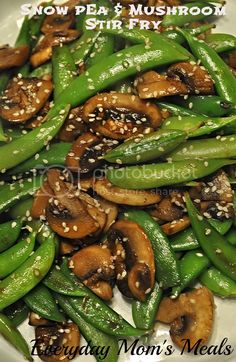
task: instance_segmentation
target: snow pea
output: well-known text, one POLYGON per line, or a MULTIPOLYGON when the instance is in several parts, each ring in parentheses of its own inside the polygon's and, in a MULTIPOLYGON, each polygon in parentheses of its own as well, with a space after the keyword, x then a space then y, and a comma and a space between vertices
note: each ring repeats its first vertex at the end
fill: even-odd
POLYGON ((19 164, 34 155, 44 147, 58 132, 67 116, 70 109, 70 105, 64 106, 60 105, 55 108, 56 115, 54 117, 50 117, 48 112, 47 121, 40 126, 36 128, 30 132, 15 140, 10 143, 0 147, 0 169, 2 173, 7 169, 9 169, 19 164))
POLYGON ((205 42, 211 47, 218 53, 224 52, 231 51, 236 49, 236 38, 235 36, 230 34, 213 33, 211 34, 207 34, 205 38, 205 42))
MULTIPOLYGON (((57 104, 71 104, 72 108, 82 103, 100 91, 107 88, 115 83, 139 72, 154 68, 160 66, 170 64, 174 62, 188 60, 189 57, 171 44, 175 42, 166 41, 166 38, 162 38, 157 43, 149 45, 151 46, 146 49, 144 44, 129 47, 111 55, 98 64, 94 65, 71 82, 70 86, 65 89, 58 97, 57 104)), ((54 106, 49 112, 49 116, 54 116, 56 111, 54 106)))
POLYGON ((30 45, 30 40, 29 23, 29 18, 30 17, 26 16, 25 17, 22 24, 20 31, 15 42, 15 47, 19 47, 25 45, 30 45))
POLYGON ((170 243, 172 248, 175 252, 193 250, 199 248, 199 244, 191 227, 188 228, 170 237, 170 243))
POLYGON ((116 362, 118 358, 118 343, 116 338, 107 334, 96 328, 85 320, 71 304, 70 300, 64 296, 59 294, 55 294, 55 298, 56 297, 60 306, 72 321, 77 324, 81 333, 88 343, 90 343, 91 347, 96 346, 109 346, 109 351, 106 357, 98 355, 95 355, 97 362, 105 361, 106 362, 116 362))
MULTIPOLYGON (((188 23, 204 20, 210 16, 204 15, 205 14, 201 11, 200 11, 198 15, 193 15, 189 12, 191 8, 196 7, 201 10, 207 6, 205 2, 203 1, 196 1, 192 4, 193 3, 186 3, 185 5, 188 9, 188 15, 180 13, 178 8, 176 14, 168 14, 164 15, 163 19, 162 24, 163 27, 176 26, 182 26, 188 23)), ((214 10, 214 6, 210 4, 207 5, 209 7, 213 10, 214 10)))
POLYGON ((15 243, 18 238, 20 234, 22 225, 22 221, 18 219, 19 220, 5 222, 5 223, 0 224, 0 252, 2 252, 10 248, 15 243))
POLYGON ((10 71, 4 71, 0 73, 0 94, 4 91, 6 87, 11 75, 10 71))
POLYGON ((22 265, 15 270, 15 272, 0 282, 0 311, 20 299, 24 296, 38 284, 45 276, 48 272, 54 260, 55 252, 55 246, 53 238, 48 238, 47 242, 43 243, 22 265))
POLYGON ((169 130, 159 130, 143 137, 139 138, 132 139, 120 145, 106 154, 104 158, 107 162, 130 164, 143 162, 152 160, 162 156, 175 148, 184 141, 186 137, 186 133, 181 131, 169 130))
POLYGON ((24 199, 19 201, 13 206, 8 210, 8 214, 12 217, 13 220, 14 218, 16 222, 19 221, 27 219, 28 215, 30 215, 30 211, 32 207, 33 201, 33 197, 29 197, 31 198, 24 199))
POLYGON ((233 223, 234 222, 230 219, 227 219, 222 221, 217 219, 211 218, 209 221, 210 225, 214 227, 214 229, 218 231, 221 235, 225 235, 230 229, 233 223))
POLYGON ((62 271, 60 271, 59 266, 54 266, 48 274, 43 280, 43 284, 53 291, 58 293, 61 294, 69 296, 85 296, 86 294, 82 283, 79 283, 79 282, 75 285, 64 275, 62 271))
POLYGON ((172 290, 171 294, 173 298, 177 298, 180 293, 194 281, 195 281, 202 272, 208 267, 210 263, 208 258, 202 253, 201 249, 197 249, 197 250, 188 251, 179 261, 179 265, 180 271, 181 281, 179 285, 172 288, 172 290))
POLYGON ((234 111, 235 107, 235 105, 231 102, 229 102, 222 98, 218 96, 208 95, 210 96, 190 96, 186 99, 183 97, 175 97, 173 101, 182 106, 190 109, 194 112, 210 117, 220 117, 228 115, 234 111))
POLYGON ((76 65, 81 66, 83 65, 91 52, 94 45, 100 33, 96 31, 90 30, 85 30, 81 37, 79 39, 72 43, 70 47, 72 56, 73 56, 74 62, 76 65))
POLYGON ((15 303, 4 309, 4 313, 11 321, 15 327, 19 326, 20 324, 26 320, 28 316, 29 310, 27 306, 24 302, 23 300, 20 300, 15 303))
POLYGON ((218 94, 221 97, 232 103, 236 104, 236 79, 231 71, 227 65, 221 57, 205 42, 194 37, 184 30, 179 28, 180 33, 184 36, 188 43, 194 56, 201 61, 202 64, 208 71, 215 83, 215 87, 218 94))
POLYGON ((185 195, 186 204, 192 227, 200 245, 206 255, 210 260, 213 265, 230 278, 236 281, 236 249, 230 244, 227 241, 222 235, 215 230, 205 218, 200 215, 195 207, 192 202, 188 194, 185 195))
POLYGON ((172 158, 172 161, 179 161, 185 159, 205 159, 212 158, 210 159, 221 158, 236 158, 236 134, 222 137, 218 136, 216 138, 212 138, 197 140, 189 140, 180 145, 169 154, 166 157, 172 158))
POLYGON ((6 184, 2 186, 1 185, 0 194, 0 212, 4 211, 15 204, 20 200, 23 199, 28 198, 30 194, 33 195, 36 190, 40 187, 43 181, 43 177, 39 176, 38 176, 28 179, 20 180, 10 184, 6 184))
POLYGON ((0 334, 2 334, 4 338, 8 341, 18 350, 23 354, 24 358, 28 360, 29 361, 33 362, 33 359, 30 353, 28 345, 24 338, 11 321, 7 316, 2 313, 0 313, 0 334))
POLYGON ((23 264, 28 258, 34 249, 36 233, 32 233, 28 235, 24 235, 19 242, 7 250, 0 254, 0 278, 2 279, 9 275, 10 274, 23 264))
POLYGON ((60 166, 64 166, 66 157, 71 147, 71 143, 62 142, 60 143, 51 144, 49 149, 45 148, 36 155, 19 164, 19 165, 9 170, 8 175, 15 175, 19 173, 29 172, 27 171, 42 169, 53 165, 60 166))
POLYGON ((108 169, 106 173, 107 177, 111 183, 122 188, 135 189, 144 189, 155 188, 183 183, 204 177, 211 174, 226 165, 235 164, 236 161, 228 159, 208 159, 207 161, 201 160, 186 160, 168 163, 149 164, 137 166, 122 167, 118 169, 108 169))
POLYGON ((162 290, 157 283, 156 283, 152 292, 148 295, 146 300, 145 302, 135 301, 132 302, 132 314, 134 322, 137 328, 146 329, 151 329, 153 326, 155 322, 158 307, 162 297, 162 290))
POLYGON ((173 116, 182 116, 199 117, 199 114, 187 108, 174 104, 169 103, 162 101, 157 101, 159 102, 155 102, 161 109, 169 111, 172 115, 173 116))
POLYGON ((203 273, 199 278, 200 282, 213 292, 215 294, 221 297, 226 298, 235 298, 236 296, 236 282, 224 274, 219 270, 213 267, 211 267, 203 273))
MULTIPOLYGON (((214 27, 215 27, 214 24, 203 24, 198 27, 194 28, 186 28, 186 32, 187 30, 191 35, 196 36, 201 34, 209 30, 214 27)), ((172 40, 181 44, 185 42, 185 38, 177 31, 175 30, 165 30, 163 33, 163 35, 172 40)))
POLYGON ((192 117, 186 116, 170 117, 165 120, 162 124, 162 129, 176 129, 184 131, 187 133, 189 138, 201 136, 210 134, 215 131, 222 129, 224 126, 228 125, 235 124, 236 120, 236 115, 226 117, 221 117, 207 118, 204 116, 200 116, 192 117))
POLYGON ((50 62, 46 62, 48 63, 43 64, 40 66, 34 69, 29 75, 30 78, 35 77, 41 78, 42 77, 47 75, 51 75, 52 73, 52 63, 50 62))
POLYGON ((68 46, 64 45, 64 46, 60 47, 62 46, 53 47, 52 62, 52 69, 54 89, 54 100, 56 100, 58 96, 66 87, 70 85, 71 81, 75 78, 76 74, 76 67, 72 56, 68 46))
POLYGON ((114 50, 115 40, 113 35, 101 34, 97 37, 97 39, 92 50, 87 59, 86 63, 86 67, 88 68, 96 64, 104 59, 108 56, 112 54, 113 54, 114 50))
POLYGON ((41 284, 40 283, 37 287, 32 290, 24 297, 24 301, 29 308, 35 313, 37 313, 40 317, 48 319, 57 322, 61 323, 65 321, 65 319, 63 315, 59 310, 54 298, 48 288, 41 284))
POLYGON ((156 271, 156 279, 159 283, 159 286, 164 289, 174 286, 180 282, 180 277, 177 259, 176 260, 175 254, 170 245, 169 241, 159 225, 149 214, 144 211, 138 210, 131 210, 125 212, 123 216, 127 220, 135 222, 142 228, 148 237, 152 245, 154 255, 156 271))
POLYGON ((236 246, 236 231, 235 227, 232 227, 228 232, 226 235, 226 238, 229 243, 234 246, 236 246))
MULTIPOLYGON (((96 328, 107 334, 118 337, 140 336, 146 333, 146 330, 142 330, 135 328, 124 319, 87 288, 84 285, 84 289, 86 292, 86 297, 67 297, 67 299, 76 312, 87 322, 92 324, 96 328)), ((69 261, 65 258, 61 266, 62 271, 75 286, 78 285, 78 279, 73 275, 71 275, 70 271, 67 265, 69 261)))
POLYGON ((4 131, 1 119, 0 120, 0 142, 6 142, 8 141, 8 137, 7 136, 4 132, 4 131))

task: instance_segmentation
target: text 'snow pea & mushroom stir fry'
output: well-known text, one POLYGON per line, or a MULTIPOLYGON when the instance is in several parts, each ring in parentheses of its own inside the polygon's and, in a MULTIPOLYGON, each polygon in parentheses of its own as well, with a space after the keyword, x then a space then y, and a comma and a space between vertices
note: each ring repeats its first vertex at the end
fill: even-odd
MULTIPOLYGON (((80 5, 80 1, 68 0, 68 14, 26 16, 14 46, 3 45, 0 49, 0 167, 1 176, 0 197, 0 333, 31 362, 32 358, 28 344, 17 328, 25 319, 35 330, 37 353, 44 362, 69 361, 64 349, 80 345, 81 335, 92 346, 110 346, 106 356, 95 355, 97 361, 117 362, 120 338, 151 336, 161 323, 169 325, 171 339, 176 348, 182 349, 187 339, 189 349, 207 344, 214 328, 214 296, 233 299, 236 295, 236 92, 236 38, 232 35, 213 32, 212 17, 202 14, 197 17, 190 12, 186 17, 177 14, 149 15, 152 22, 161 21, 158 29, 129 28, 129 7, 139 1, 121 0, 119 15, 114 10, 117 1, 99 0, 89 2, 107 10, 96 14, 97 21, 122 20, 122 29, 100 28, 91 30, 86 27, 87 14, 75 14, 75 6, 80 5), (133 323, 127 321, 111 307, 115 287, 131 304, 133 323)), ((183 5, 189 8, 207 6, 213 10, 222 6, 221 1, 145 0, 141 5, 170 7, 183 5)), ((147 20, 148 15, 137 15, 138 20, 147 20)))

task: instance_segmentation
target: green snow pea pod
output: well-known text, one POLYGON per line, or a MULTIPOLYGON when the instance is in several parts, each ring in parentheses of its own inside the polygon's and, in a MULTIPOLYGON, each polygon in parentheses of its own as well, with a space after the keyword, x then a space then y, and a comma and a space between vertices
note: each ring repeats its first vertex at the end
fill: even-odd
POLYGON ((55 108, 56 113, 55 117, 50 117, 48 113, 47 117, 47 121, 40 126, 31 131, 25 135, 15 140, 10 143, 0 147, 0 169, 2 172, 15 166, 26 160, 35 154, 43 148, 58 132, 66 118, 68 114, 70 109, 70 105, 64 106, 60 105, 55 108))
POLYGON ((17 349, 22 353, 25 359, 32 362, 34 360, 33 359, 30 353, 27 343, 21 334, 16 328, 9 318, 5 315, 2 313, 0 313, 0 334, 8 341, 17 349))
POLYGON ((153 326, 155 322, 158 307, 161 300, 162 294, 162 289, 160 289, 159 285, 155 284, 153 291, 148 295, 146 300, 145 302, 135 301, 132 302, 132 314, 134 322, 137 328, 146 329, 151 329, 153 326))
POLYGON ((6 142, 8 141, 8 137, 7 136, 4 132, 4 131, 1 119, 0 120, 0 142, 6 142))
POLYGON ((234 158, 236 157, 236 134, 231 135, 222 137, 218 135, 216 138, 212 138, 197 140, 189 140, 180 145, 169 154, 166 156, 175 161, 179 161, 185 159, 197 159, 234 158))
MULTIPOLYGON (((67 297, 67 299, 76 312, 87 322, 92 324, 96 328, 107 334, 118 337, 140 336, 144 334, 148 331, 135 328, 124 319, 93 293, 89 289, 84 286, 84 290, 86 291, 86 297, 67 297)), ((71 275, 70 271, 67 266, 68 262, 67 259, 64 259, 61 268, 62 272, 68 277, 72 284, 76 285, 81 284, 75 276, 71 275)))
POLYGON ((28 179, 20 180, 16 182, 10 184, 6 184, 2 186, 1 185, 0 194, 0 211, 1 213, 18 202, 19 200, 27 198, 35 192, 41 185, 43 181, 43 177, 39 176, 38 176, 28 179))
POLYGON ((155 103, 163 110, 166 110, 170 112, 172 115, 173 116, 182 116, 180 117, 186 116, 195 117, 199 117, 199 114, 187 108, 174 104, 168 102, 168 103, 163 101, 159 101, 155 103))
POLYGON ((32 77, 36 77, 40 78, 46 75, 51 75, 52 73, 52 63, 50 62, 46 62, 48 63, 43 64, 40 66, 34 69, 29 75, 30 79, 32 77))
POLYGON ((138 137, 134 139, 128 141, 120 145, 106 154, 104 157, 105 160, 109 162, 127 164, 138 163, 155 159, 162 156, 167 153, 171 150, 175 148, 184 141, 186 137, 186 133, 181 131, 169 130, 159 130, 143 137, 138 137))
POLYGON ((211 34, 207 34, 205 38, 205 42, 218 53, 224 52, 231 51, 236 49, 236 38, 234 35, 228 34, 217 33, 213 33, 211 34))
POLYGON ((213 292, 215 294, 221 297, 226 298, 235 298, 236 296, 236 282, 224 274, 219 270, 213 267, 211 267, 203 273, 199 278, 200 282, 213 292))
POLYGON ((19 221, 27 219, 28 216, 29 218, 31 208, 33 203, 33 197, 32 197, 25 199, 21 200, 15 204, 8 210, 8 214, 14 219, 17 221, 19 221))
MULTIPOLYGON (((144 71, 150 69, 160 66, 170 64, 174 62, 188 60, 189 56, 183 54, 182 50, 176 48, 171 45, 175 42, 166 41, 166 38, 162 38, 156 43, 150 45, 149 49, 146 49, 144 44, 133 46, 122 50, 109 56, 101 62, 91 67, 85 72, 75 79, 58 97, 57 104, 71 104, 72 107, 79 105, 100 91, 109 87, 115 83, 133 75, 137 74, 140 70, 144 71)), ((54 116, 56 111, 54 106, 49 113, 50 116, 54 116)))
POLYGON ((0 224, 0 252, 2 252, 10 248, 15 243, 18 238, 20 234, 22 225, 22 221, 18 219, 19 220, 10 221, 0 224))
POLYGON ((50 291, 49 292, 48 288, 41 284, 40 283, 37 287, 32 290, 24 297, 24 301, 29 308, 35 313, 37 313, 40 317, 48 319, 57 322, 61 323, 65 321, 65 319, 63 315, 59 310, 54 298, 50 291))
POLYGON ((105 362, 116 362, 118 358, 118 350, 119 346, 116 338, 105 333, 99 330, 89 323, 75 310, 71 304, 70 300, 64 296, 59 294, 55 294, 56 297, 60 306, 73 322, 77 324, 81 333, 86 340, 91 346, 91 348, 98 346, 109 346, 109 350, 107 356, 105 357, 98 354, 94 356, 98 362, 104 361, 105 362))
POLYGON ((4 309, 4 313, 11 321, 15 327, 19 326, 20 324, 26 320, 28 316, 29 310, 27 306, 24 302, 23 300, 20 300, 15 303, 4 309))
MULTIPOLYGON (((186 32, 187 30, 191 35, 196 36, 201 34, 211 29, 216 26, 213 24, 203 24, 198 27, 194 28, 186 28, 186 32)), ((173 30, 165 30, 163 33, 163 35, 172 40, 181 44, 185 42, 185 38, 177 31, 173 30)))
POLYGON ((20 241, 9 249, 0 254, 0 279, 4 278, 10 274, 23 264, 28 258, 34 249, 36 233, 32 233, 29 235, 24 235, 20 241))
POLYGON ((149 214, 144 211, 138 211, 132 210, 130 211, 126 211, 123 216, 125 220, 129 220, 135 222, 143 229, 150 241, 153 249, 155 262, 156 272, 156 278, 159 283, 159 286, 164 289, 177 285, 180 281, 180 277, 177 258, 176 260, 175 254, 170 245, 169 241, 159 225, 149 214))
POLYGON ((86 294, 82 283, 79 283, 79 282, 75 285, 64 275, 62 271, 60 271, 59 266, 54 266, 48 274, 43 280, 43 284, 55 292, 69 296, 85 296, 86 294))
POLYGON ((6 278, 0 282, 0 311, 23 297, 39 283, 45 276, 48 272, 54 260, 55 254, 55 244, 53 238, 49 238, 47 242, 42 244, 25 262, 10 275, 6 278))
POLYGON ((184 36, 188 43, 194 56, 201 61, 202 64, 208 71, 215 83, 215 87, 218 94, 221 97, 232 103, 236 104, 236 79, 231 71, 227 65, 224 61, 207 43, 192 36, 189 33, 182 29, 179 29, 180 33, 184 36))
POLYGON ((226 117, 221 117, 207 118, 204 116, 198 116, 194 117, 186 116, 170 117, 165 120, 162 124, 162 129, 176 129, 184 131, 187 133, 189 138, 201 136, 210 134, 215 131, 222 129, 224 126, 229 125, 236 123, 236 115, 226 117))
POLYGON ((209 221, 210 225, 214 227, 221 235, 225 235, 230 229, 233 223, 234 222, 230 219, 226 220, 228 219, 222 221, 217 219, 211 218, 209 221))
POLYGON ((68 46, 64 45, 64 46, 60 47, 62 46, 53 47, 52 62, 52 69, 54 89, 54 100, 56 100, 58 96, 66 87, 70 85, 71 81, 75 78, 76 74, 76 67, 72 56, 68 46))
POLYGON ((91 52, 94 45, 99 35, 99 32, 91 30, 92 31, 86 30, 85 30, 81 37, 70 45, 69 46, 71 50, 71 54, 72 54, 74 61, 75 64, 79 66, 83 65, 91 52))
POLYGON ((199 248, 199 244, 197 240, 191 227, 188 228, 170 237, 170 243, 172 248, 175 252, 193 250, 199 248))
POLYGON ((202 272, 208 267, 210 263, 208 258, 201 252, 201 248, 197 250, 188 251, 179 261, 179 264, 181 280, 180 284, 172 289, 171 295, 176 298, 180 293, 194 281, 195 281, 202 272))
POLYGON ((226 165, 235 164, 236 161, 228 159, 209 159, 208 161, 204 160, 187 160, 169 163, 148 164, 144 165, 123 167, 118 169, 108 169, 106 173, 108 180, 113 184, 122 188, 135 189, 144 189, 155 188, 183 183, 204 177, 211 174, 226 165))
POLYGON ((229 243, 234 246, 236 246, 236 231, 235 227, 232 227, 228 232, 226 235, 226 238, 229 243))
POLYGON ((37 154, 37 157, 34 156, 25 161, 21 163, 17 166, 10 170, 9 170, 8 174, 11 175, 15 175, 19 173, 29 172, 27 171, 42 169, 52 165, 59 166, 64 166, 66 157, 71 147, 71 143, 62 142, 60 143, 51 144, 49 149, 44 149, 37 154))
POLYGON ((235 109, 235 105, 231 102, 229 102, 222 98, 218 96, 209 95, 207 96, 188 96, 188 98, 184 100, 184 97, 175 97, 173 101, 177 103, 184 107, 188 108, 197 113, 202 114, 209 117, 220 117, 228 115, 235 109))
POLYGON ((92 50, 87 59, 86 64, 88 68, 96 64, 101 61, 108 56, 112 54, 113 54, 114 50, 115 40, 113 35, 101 34, 97 37, 96 43, 94 45, 92 50))
MULTIPOLYGON (((198 15, 192 15, 190 11, 191 11, 191 8, 196 7, 200 10, 201 10, 206 7, 206 3, 202 1, 195 1, 194 4, 190 3, 186 3, 184 6, 188 8, 188 12, 187 15, 180 12, 180 8, 179 10, 178 8, 176 14, 166 14, 163 19, 162 24, 163 27, 176 26, 182 26, 188 23, 199 21, 206 19, 210 15, 204 15, 204 12, 200 11, 198 15)), ((208 5, 212 10, 212 15, 214 12, 215 7, 213 5, 209 4, 208 5)))
POLYGON ((232 245, 228 243, 226 239, 212 227, 208 221, 200 215, 199 215, 197 210, 193 204, 188 194, 185 194, 186 204, 192 227, 200 245, 206 255, 210 260, 213 265, 230 278, 236 281, 236 249, 232 245))
POLYGON ((4 91, 10 78, 11 74, 9 71, 4 71, 0 73, 0 94, 4 91))

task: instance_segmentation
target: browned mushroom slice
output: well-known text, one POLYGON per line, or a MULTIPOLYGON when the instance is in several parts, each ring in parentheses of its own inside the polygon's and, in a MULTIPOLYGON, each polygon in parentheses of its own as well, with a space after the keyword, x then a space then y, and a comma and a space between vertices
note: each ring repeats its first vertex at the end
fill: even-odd
POLYGON ((13 78, 9 83, 7 88, 0 99, 0 117, 1 117, 10 122, 21 123, 25 122, 34 116, 45 104, 50 96, 53 87, 51 81, 42 80, 37 78, 13 78))
POLYGON ((76 30, 72 29, 68 29, 63 31, 57 32, 49 33, 46 35, 44 37, 38 44, 34 50, 34 53, 31 55, 30 60, 31 65, 35 68, 42 64, 51 59, 52 53, 52 48, 53 46, 57 46, 61 44, 69 43, 77 38, 80 34, 80 32, 76 30))
POLYGON ((47 120, 46 116, 50 109, 50 103, 51 102, 47 101, 44 106, 45 107, 41 108, 39 112, 27 122, 24 126, 24 128, 31 129, 36 128, 43 124, 47 120))
POLYGON ((70 151, 67 156, 66 160, 66 164, 69 169, 75 172, 79 172, 85 174, 90 172, 102 165, 103 161, 101 158, 108 150, 115 146, 112 140, 102 139, 89 132, 86 132, 78 138, 72 146, 70 151))
POLYGON ((30 51, 29 46, 24 45, 16 48, 12 48, 7 45, 5 46, 0 47, 0 71, 23 65, 27 60, 29 56, 30 51))
POLYGON ((207 201, 217 201, 232 202, 233 200, 233 191, 227 175, 223 170, 221 170, 213 177, 211 181, 207 182, 207 184, 201 187, 201 199, 207 201))
POLYGON ((137 224, 131 221, 119 220, 111 227, 108 236, 108 244, 111 248, 115 261, 117 280, 117 286, 123 294, 129 297, 130 295, 141 301, 145 301, 147 294, 149 294, 153 288, 155 277, 155 269, 153 249, 149 240, 141 227, 137 224))
POLYGON ((34 326, 49 326, 53 324, 55 323, 47 319, 41 317, 37 314, 31 311, 29 314, 29 325, 34 326))
POLYGON ((170 222, 174 220, 179 219, 183 216, 183 209, 182 209, 171 202, 171 201, 170 197, 164 197, 156 206, 155 204, 155 209, 153 210, 151 214, 156 218, 159 220, 165 221, 166 222, 170 222))
POLYGON ((228 65, 235 70, 236 68, 236 53, 234 52, 230 52, 228 55, 228 65))
POLYGON ((78 187, 83 191, 87 191, 92 188, 93 182, 94 182, 94 178, 92 177, 87 177, 89 178, 84 178, 79 180, 78 183, 78 187))
POLYGON ((217 201, 219 202, 213 201, 203 201, 199 204, 196 206, 200 206, 200 210, 206 218, 215 218, 221 220, 227 219, 234 218, 235 214, 234 210, 233 203, 229 203, 224 201, 217 201))
POLYGON ((45 216, 45 212, 49 202, 49 199, 53 197, 54 195, 53 191, 49 185, 49 184, 46 180, 39 190, 37 190, 34 196, 34 199, 30 213, 33 218, 41 218, 45 216))
POLYGON ((164 233, 168 235, 172 235, 186 229, 190 224, 190 221, 188 217, 186 216, 178 220, 174 220, 171 222, 165 224, 161 226, 164 233))
POLYGON ((72 245, 72 244, 65 241, 60 241, 59 247, 59 251, 60 255, 65 255, 73 253, 75 250, 76 246, 72 245))
POLYGON ((167 74, 172 77, 179 77, 182 82, 186 84, 189 89, 191 93, 202 94, 214 94, 214 83, 206 69, 193 62, 182 62, 171 65, 168 70, 167 74))
POLYGON ((83 117, 84 121, 90 124, 92 130, 112 139, 126 139, 139 133, 147 133, 159 126, 162 120, 160 110, 156 105, 144 102, 137 96, 128 94, 114 93, 104 93, 93 97, 86 102, 83 108, 83 117))
POLYGON ((48 33, 59 32, 65 30, 66 30, 72 27, 75 21, 75 15, 72 11, 68 11, 68 13, 64 15, 61 15, 56 12, 52 15, 50 15, 46 16, 42 26, 41 29, 42 33, 46 34, 48 33))
POLYGON ((160 194, 155 190, 132 190, 121 188, 114 186, 105 178, 95 180, 92 186, 94 191, 100 196, 109 201, 111 201, 117 204, 121 204, 133 206, 144 206, 154 204, 160 202, 161 198, 160 194))
POLYGON ((48 327, 38 327, 35 329, 35 333, 37 350, 38 354, 43 361, 48 362, 57 362, 59 361, 68 362, 77 355, 69 355, 69 353, 65 354, 66 350, 76 349, 76 347, 80 345, 80 332, 76 324, 72 323, 67 323, 65 324, 56 324, 52 326, 48 327), (47 353, 44 352, 47 347, 47 353), (55 350, 57 352, 55 355, 55 350))
POLYGON ((90 216, 84 203, 75 195, 75 191, 72 186, 68 186, 62 179, 63 178, 59 171, 52 169, 48 172, 48 181, 50 186, 53 190, 55 195, 49 204, 46 210, 46 217, 49 224, 53 231, 60 235, 69 239, 77 239, 82 238, 95 232, 99 229, 100 225, 90 216))
POLYGON ((182 293, 177 299, 173 299, 166 297, 164 297, 159 306, 156 319, 161 322, 170 324, 170 335, 173 341, 178 347, 183 348, 187 338, 190 344, 190 348, 192 348, 196 342, 200 341, 200 343, 205 345, 211 335, 214 316, 214 306, 213 295, 207 288, 203 287, 190 292, 182 293))
POLYGON ((69 262, 69 265, 75 275, 86 285, 103 299, 107 300, 111 299, 112 295, 112 288, 110 283, 114 278, 114 267, 112 254, 108 248, 103 246, 97 245, 92 245, 82 249, 72 256, 69 262))
POLYGON ((137 80, 137 89, 140 99, 159 98, 168 96, 179 95, 185 95, 189 93, 189 89, 181 80, 168 77, 164 75, 159 74, 155 72, 151 71, 144 76, 139 77, 137 80), (149 77, 149 73, 151 73, 150 75, 149 77), (155 73, 155 77, 154 74, 152 74, 155 73))
POLYGON ((58 135, 58 137, 61 141, 68 142, 73 142, 80 136, 87 131, 87 124, 83 122, 82 115, 82 107, 78 107, 71 110, 58 135))
POLYGON ((96 197, 96 198, 104 211, 107 217, 105 225, 103 229, 104 234, 106 232, 107 232, 110 227, 116 220, 118 213, 118 208, 116 204, 112 202, 100 197, 96 197))
POLYGON ((93 198, 89 195, 83 192, 81 192, 79 198, 84 204, 89 214, 94 220, 95 222, 99 224, 99 227, 95 234, 96 235, 100 233, 104 228, 107 220, 107 216, 99 201, 93 198))

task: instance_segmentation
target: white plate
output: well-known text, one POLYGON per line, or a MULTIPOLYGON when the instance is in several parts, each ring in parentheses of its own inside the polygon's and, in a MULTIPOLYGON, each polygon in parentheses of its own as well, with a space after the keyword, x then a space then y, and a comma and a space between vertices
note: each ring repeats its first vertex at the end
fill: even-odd
MULTIPOLYGON (((223 300, 215 297, 215 302, 216 306, 213 333, 208 345, 219 345, 224 338, 228 338, 228 342, 235 350, 230 356, 218 355, 194 356, 191 354, 180 355, 180 351, 176 349, 172 356, 165 356, 164 352, 159 355, 147 356, 144 354, 140 356, 135 355, 131 356, 129 353, 123 354, 119 357, 119 362, 140 362, 144 360, 148 362, 168 361, 173 362, 190 362, 194 360, 194 362, 226 362, 224 361, 236 362, 236 339, 235 312, 235 300, 223 300)), ((16 0, 1 0, 0 27, 0 44, 13 43, 22 21, 22 16, 20 12, 20 6, 28 1, 16 0)), ((216 32, 221 32, 230 33, 236 35, 235 21, 236 11, 236 0, 227 0, 227 15, 218 20, 216 32)), ((20 362, 24 360, 10 345, 1 338, 0 341, 0 362, 20 362)), ((131 310, 130 305, 124 300, 119 292, 115 291, 114 301, 112 307, 125 318, 132 323, 131 310)), ((163 340, 167 340, 166 344, 172 344, 169 336, 168 327, 156 323, 155 331, 152 337, 148 342, 148 345, 162 345, 163 340)), ((34 328, 30 327, 26 322, 19 328, 29 343, 34 338, 34 328)), ((81 356, 73 360, 84 362, 93 362, 96 360, 91 356, 81 356)), ((41 361, 37 356, 34 361, 41 361)), ((38 1, 31 1, 32 4, 38 1)))

